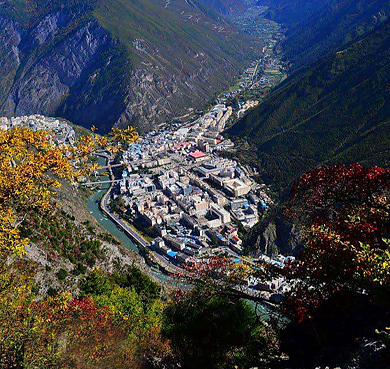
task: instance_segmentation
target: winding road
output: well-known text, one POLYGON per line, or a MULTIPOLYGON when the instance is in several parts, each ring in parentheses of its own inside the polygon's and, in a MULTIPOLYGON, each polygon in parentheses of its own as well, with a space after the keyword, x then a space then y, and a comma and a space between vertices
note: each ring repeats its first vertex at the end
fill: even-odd
MULTIPOLYGON (((107 167, 109 170, 111 179, 110 183, 110 187, 102 198, 100 202, 100 206, 101 210, 135 242, 139 245, 150 250, 152 245, 143 238, 133 229, 127 224, 120 219, 120 218, 110 211, 109 207, 111 190, 112 191, 116 182, 115 177, 112 171, 112 167, 109 165, 107 167)), ((161 255, 156 253, 152 253, 151 255, 155 262, 159 264, 164 269, 168 272, 173 273, 177 273, 182 271, 181 269, 172 264, 161 255)), ((103 157, 107 159, 108 165, 112 159, 112 157, 105 153, 96 153, 96 155, 103 157)))

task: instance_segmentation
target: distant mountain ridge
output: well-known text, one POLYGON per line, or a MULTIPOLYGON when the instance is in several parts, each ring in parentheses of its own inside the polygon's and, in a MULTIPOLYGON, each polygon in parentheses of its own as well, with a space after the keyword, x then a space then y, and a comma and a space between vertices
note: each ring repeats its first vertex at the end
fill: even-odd
POLYGON ((248 36, 242 34, 220 15, 199 1, 163 0, 5 0, 0 6, 0 56, 2 60, 0 67, 0 115, 10 116, 37 113, 62 116, 84 126, 96 125, 103 133, 115 125, 136 125, 141 132, 150 129, 155 125, 173 117, 185 114, 190 107, 199 108, 230 82, 244 64, 255 56, 259 45, 248 36))
POLYGON ((272 95, 269 99, 251 112, 238 123, 230 129, 229 133, 233 136, 246 140, 249 145, 239 153, 242 158, 260 167, 263 177, 280 187, 285 188, 302 173, 320 164, 360 162, 369 165, 390 166, 390 19, 375 29, 310 67, 296 73, 286 80, 272 95))
POLYGON ((347 43, 371 30, 390 16, 390 0, 310 0, 259 0, 257 4, 269 6, 268 17, 284 25, 287 29, 287 38, 283 45, 286 57, 292 64, 294 68, 300 67, 312 62, 341 45, 347 43))

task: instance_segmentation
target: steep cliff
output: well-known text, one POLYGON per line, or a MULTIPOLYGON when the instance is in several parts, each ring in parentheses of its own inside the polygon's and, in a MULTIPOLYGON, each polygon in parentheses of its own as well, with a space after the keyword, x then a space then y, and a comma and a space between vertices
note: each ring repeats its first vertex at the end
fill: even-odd
POLYGON ((277 210, 268 216, 268 217, 253 228, 250 232, 245 241, 245 249, 248 254, 257 257, 262 254, 273 256, 280 253, 284 255, 297 255, 302 249, 302 242, 300 238, 300 230, 295 225, 291 223, 277 210))
POLYGON ((189 107, 198 108, 228 83, 258 50, 256 42, 241 34, 224 19, 197 1, 127 0, 61 0, 37 2, 32 0, 21 1, 9 0, 0 5, 0 115, 10 116, 37 113, 49 115, 60 115, 84 126, 97 125, 103 133, 116 124, 122 125, 135 124, 142 131, 173 117, 186 113, 189 107))

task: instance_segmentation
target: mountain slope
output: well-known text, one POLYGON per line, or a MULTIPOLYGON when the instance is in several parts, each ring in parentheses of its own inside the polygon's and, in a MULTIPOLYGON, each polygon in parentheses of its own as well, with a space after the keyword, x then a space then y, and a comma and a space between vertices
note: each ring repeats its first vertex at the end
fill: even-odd
POLYGON ((250 146, 240 154, 244 157, 250 156, 253 163, 259 165, 264 177, 284 188, 303 172, 317 165, 329 163, 347 163, 358 161, 364 164, 388 166, 390 162, 390 90, 388 82, 390 78, 390 20, 386 22, 370 33, 304 71, 292 75, 267 101, 251 112, 238 123, 230 129, 229 133, 248 141, 250 146))
POLYGON ((248 6, 244 0, 199 0, 199 1, 212 9, 216 12, 223 15, 227 16, 233 13, 236 13, 244 10, 248 8, 248 6))
POLYGON ((390 0, 374 0, 370 1, 362 0, 314 0, 310 1, 300 0, 259 0, 260 4, 271 6, 267 16, 287 27, 287 38, 284 44, 285 55, 294 67, 304 66, 336 48, 353 40, 370 30, 390 16, 390 0))
POLYGON ((186 113, 189 107, 197 108, 227 84, 238 72, 242 65, 252 58, 257 48, 256 42, 234 29, 228 22, 198 1, 164 0, 42 0, 8 0, 0 6, 0 54, 2 61, 0 68, 0 114, 9 116, 36 113, 51 115, 60 115, 85 126, 96 124, 104 133, 114 124, 124 125, 133 124, 138 125, 140 131, 149 129, 156 124, 178 115, 186 113))

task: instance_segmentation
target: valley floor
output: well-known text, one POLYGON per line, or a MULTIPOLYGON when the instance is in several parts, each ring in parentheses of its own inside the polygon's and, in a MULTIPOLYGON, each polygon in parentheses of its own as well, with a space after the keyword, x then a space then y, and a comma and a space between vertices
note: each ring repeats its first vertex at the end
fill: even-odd
MULTIPOLYGON (((270 263, 283 266, 286 260, 282 255, 271 259, 266 256, 254 261, 244 257, 242 236, 259 221, 272 203, 266 184, 256 182, 257 171, 227 158, 228 152, 234 148, 234 144, 223 136, 223 131, 249 110, 258 105, 268 92, 284 78, 285 70, 278 47, 278 42, 282 36, 279 25, 261 19, 261 8, 257 18, 249 17, 252 26, 247 31, 263 37, 267 44, 263 51, 263 56, 253 62, 244 72, 233 88, 221 94, 212 108, 192 119, 160 125, 155 131, 143 136, 113 163, 112 158, 108 158, 111 181, 110 187, 101 200, 100 207, 103 213, 134 242, 150 264, 156 266, 166 274, 182 272, 181 266, 215 255, 231 257, 235 262, 270 263), (259 28, 254 27, 257 21, 259 28)), ((286 287, 282 279, 270 282, 261 289, 281 293, 286 287)), ((258 290, 260 281, 252 280, 249 287, 258 290)), ((236 23, 248 23, 248 19, 244 17, 236 23)), ((92 186, 99 185, 98 181, 88 184, 92 186)), ((100 183, 107 184, 107 178, 100 183)))

